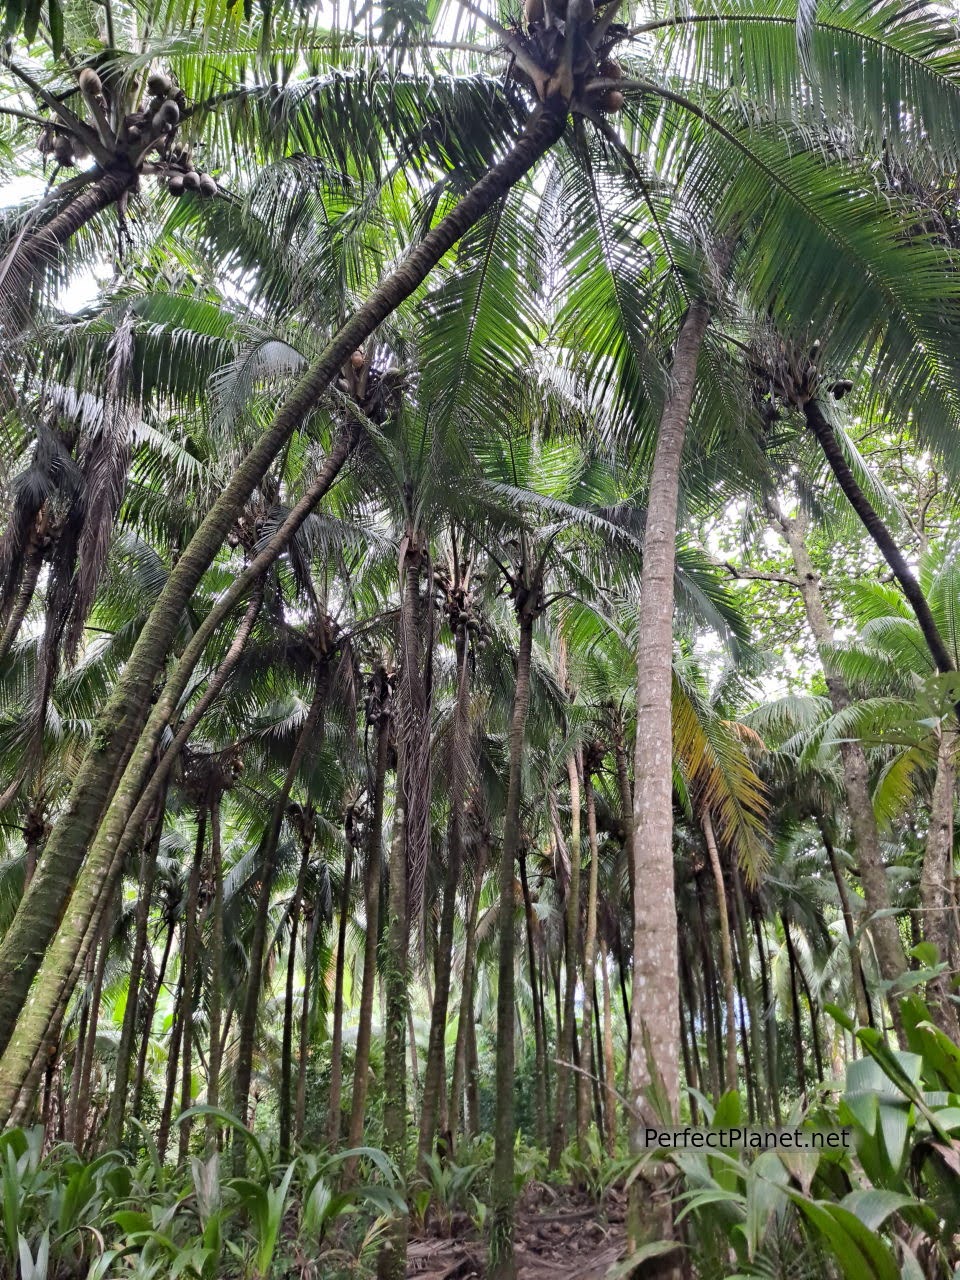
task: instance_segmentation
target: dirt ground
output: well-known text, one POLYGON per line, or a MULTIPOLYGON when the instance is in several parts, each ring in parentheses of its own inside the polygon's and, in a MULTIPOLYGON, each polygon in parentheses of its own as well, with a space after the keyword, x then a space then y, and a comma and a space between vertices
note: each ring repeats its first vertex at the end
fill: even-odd
MULTIPOLYGON (((519 1280, 603 1280, 608 1269, 622 1256, 625 1240, 625 1197, 612 1191, 600 1205, 586 1196, 570 1190, 559 1191, 536 1183, 527 1186, 518 1208, 516 1242, 519 1280)), ((450 1236, 438 1235, 442 1225, 409 1240, 407 1280, 476 1280, 483 1275, 484 1247, 468 1220, 457 1215, 450 1226, 450 1236)))

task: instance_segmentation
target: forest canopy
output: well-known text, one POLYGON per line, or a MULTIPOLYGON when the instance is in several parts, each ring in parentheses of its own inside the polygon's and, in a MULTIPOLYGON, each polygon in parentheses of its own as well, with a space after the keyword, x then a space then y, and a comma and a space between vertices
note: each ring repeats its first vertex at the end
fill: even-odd
POLYGON ((0 1121, 0 1278, 142 1277, 598 1280, 632 1276, 948 1279, 960 1273, 960 923, 955 840, 960 650, 960 272, 960 29, 955 11, 927 0, 532 0, 328 5, 306 0, 0 0, 0 1121))

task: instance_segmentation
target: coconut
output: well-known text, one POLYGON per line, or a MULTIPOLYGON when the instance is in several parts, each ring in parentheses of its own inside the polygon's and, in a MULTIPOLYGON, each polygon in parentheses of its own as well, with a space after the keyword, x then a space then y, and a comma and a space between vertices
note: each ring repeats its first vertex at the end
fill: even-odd
POLYGON ((185 189, 199 192, 201 184, 201 176, 194 170, 185 174, 183 178, 185 189))
POLYGON ((218 191, 218 186, 215 180, 211 175, 205 173, 200 175, 199 180, 199 191, 201 195, 208 198, 216 195, 218 191))
POLYGON ((171 82, 168 77, 160 73, 154 73, 149 78, 147 82, 148 91, 152 94, 159 97, 163 97, 171 90, 171 82))
POLYGON ((184 175, 176 174, 170 178, 168 185, 168 189, 171 195, 178 197, 182 195, 185 189, 185 180, 184 175))
POLYGON ((91 68, 84 68, 80 73, 78 78, 80 88, 84 94, 95 97, 102 93, 102 82, 96 72, 91 68))

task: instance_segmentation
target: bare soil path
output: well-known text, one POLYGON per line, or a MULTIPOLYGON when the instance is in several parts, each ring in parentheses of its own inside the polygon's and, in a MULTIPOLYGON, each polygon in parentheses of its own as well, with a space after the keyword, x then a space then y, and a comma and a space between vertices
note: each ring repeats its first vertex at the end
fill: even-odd
MULTIPOLYGON (((610 1267, 623 1256, 625 1237, 625 1197, 614 1190, 599 1204, 585 1195, 572 1190, 557 1191, 541 1184, 530 1184, 525 1190, 518 1208, 516 1242, 519 1280, 603 1280, 610 1267)), ((456 1214, 446 1235, 431 1234, 429 1229, 409 1241, 407 1280, 482 1280, 485 1256, 484 1244, 465 1216, 456 1214)))

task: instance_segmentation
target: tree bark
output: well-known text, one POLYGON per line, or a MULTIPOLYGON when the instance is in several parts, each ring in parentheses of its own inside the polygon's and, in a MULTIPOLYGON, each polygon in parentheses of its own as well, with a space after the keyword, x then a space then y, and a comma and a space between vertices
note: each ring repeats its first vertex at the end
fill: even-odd
MULTIPOLYGON (((538 110, 514 146, 413 249, 336 334, 232 476, 179 559, 139 635, 122 674, 97 721, 61 817, 51 834, 43 869, 34 880, 0 946, 0 1048, 5 1050, 47 947, 62 924, 66 904, 117 777, 146 718, 153 683, 179 627, 182 611, 252 492, 289 439, 311 411, 347 359, 405 299, 415 291, 448 250, 558 141, 565 127, 565 111, 538 110)), ((12 1059, 0 1061, 0 1119, 8 1112, 48 1027, 50 1012, 32 1007, 12 1059)), ((121 785, 123 820, 114 838, 118 839, 148 770, 154 747, 149 742, 134 754, 131 776, 121 785)), ((68 929, 73 955, 84 933, 72 921, 68 929)), ((97 882, 103 882, 103 868, 97 867, 97 882)))
POLYGON ((161 792, 153 829, 149 840, 145 843, 141 857, 139 879, 140 891, 136 910, 135 934, 128 981, 128 992, 117 1055, 117 1065, 114 1084, 107 1117, 105 1141, 107 1150, 117 1148, 122 1144, 131 1063, 140 1009, 141 978, 148 939, 149 916, 159 848, 164 824, 166 787, 161 792))
POLYGON ((833 428, 816 398, 805 401, 803 409, 807 424, 817 439, 840 487, 889 566, 913 610, 936 667, 942 674, 955 670, 954 663, 944 643, 922 590, 890 532, 857 483, 846 461, 833 428))
POLYGON ((737 1034, 736 1013, 736 986, 732 944, 730 931, 728 906, 723 873, 710 814, 705 811, 700 817, 713 879, 717 903, 726 1020, 725 1033, 726 1057, 725 1070, 727 1090, 736 1089, 738 1084, 737 1034))
MULTIPOLYGON (((387 936, 385 948, 384 982, 386 995, 383 1107, 384 1150, 402 1171, 406 1162, 407 1117, 406 1112, 406 1026, 408 1009, 407 970, 408 945, 406 836, 403 783, 399 781, 390 856, 387 936)), ((394 1223, 378 1256, 377 1265, 378 1280, 403 1280, 406 1274, 407 1219, 400 1219, 394 1223)))
MULTIPOLYGON (((294 1102, 292 1091, 293 1011, 298 929, 309 863, 310 842, 305 839, 290 909, 290 930, 287 954, 281 1047, 281 1073, 279 1107, 279 1152, 281 1163, 290 1160, 294 1102)), ((339 1083, 340 1064, 339 1057, 341 1049, 335 1018, 335 1031, 331 1057, 331 1108, 334 1078, 339 1083)), ((337 963, 337 974, 341 984, 337 994, 340 1000, 340 1011, 342 1017, 342 969, 338 952, 337 963)), ((336 1105, 339 1111, 339 1096, 336 1105)), ((350 857, 348 850, 348 866, 350 857)))
MULTIPOLYGON (((210 988, 208 1022, 209 1050, 206 1100, 209 1106, 218 1108, 220 1099, 220 1075, 222 1063, 222 1050, 221 1045, 224 974, 224 897, 220 797, 215 790, 210 799, 210 875, 212 886, 210 949, 210 988)), ((217 1119, 211 1116, 207 1120, 207 1151, 210 1156, 217 1148, 217 1119)))
MULTIPOLYGON (((381 691, 377 722, 376 759, 372 791, 371 815, 364 883, 365 918, 366 922, 362 981, 348 1140, 348 1148, 357 1147, 362 1140, 369 1069, 373 1014, 376 995, 377 962, 383 846, 383 822, 385 787, 390 747, 391 715, 386 674, 382 669, 378 673, 381 691)), ((345 1170, 345 1181, 355 1168, 353 1161, 345 1170)))
POLYGON ((438 1105, 446 1080, 446 1035, 452 968, 452 958, 457 897, 463 857, 463 810, 468 782, 467 771, 459 746, 469 740, 470 691, 467 629, 462 623, 456 629, 457 694, 454 712, 450 769, 450 815, 448 827, 448 862, 437 950, 436 979, 432 1005, 418 1143, 418 1163, 422 1169, 425 1158, 433 1149, 437 1120, 438 1105))
POLYGON ((499 886, 499 933, 497 1025, 495 1149, 491 1186, 491 1226, 487 1280, 515 1280, 516 1270, 513 1244, 514 1231, 515 1059, 514 1031, 515 1027, 514 969, 515 959, 515 864, 521 841, 522 758, 529 702, 533 639, 534 612, 518 600, 520 629, 516 679, 509 735, 509 777, 504 821, 499 886))
MULTIPOLYGON (((189 877, 184 927, 184 945, 181 959, 182 981, 182 1074, 180 1108, 181 1115, 192 1107, 192 1078, 195 996, 198 986, 198 928, 199 886, 204 852, 208 814, 206 804, 199 815, 195 851, 189 877)), ((189 1149, 191 1122, 179 1122, 178 1162, 182 1165, 186 1160, 189 1149)))
POLYGON ((931 803, 929 825, 921 872, 920 891, 924 941, 936 946, 939 962, 948 964, 948 970, 927 983, 927 995, 936 1023, 945 1034, 955 1041, 960 1040, 956 1007, 950 997, 950 979, 949 975, 951 904, 952 897, 951 876, 954 840, 954 822, 955 756, 957 731, 944 725, 941 729, 938 750, 936 774, 931 803))
POLYGON ((34 546, 29 549, 24 561, 20 585, 14 604, 0 635, 0 662, 4 659, 15 641, 34 595, 43 562, 43 547, 34 546))
POLYGON ((556 1083, 556 1095, 549 1163, 551 1170, 557 1169, 566 1143, 567 1128, 570 1116, 571 1064, 574 1060, 574 1047, 576 1040, 576 1024, 575 1007, 580 926, 581 830, 581 799, 578 755, 570 754, 567 760, 571 810, 570 875, 565 908, 564 960, 565 968, 563 1019, 558 1046, 558 1059, 556 1083))
POLYGON ((605 1110, 606 1129, 605 1133, 607 1154, 613 1159, 616 1151, 617 1115, 618 1100, 616 1089, 616 1078, 611 995, 608 966, 608 954, 602 935, 600 941, 600 959, 602 982, 603 1014, 603 1058, 605 1066, 606 1089, 605 1110))
POLYGON ((524 907, 527 956, 532 997, 535 1046, 535 1077, 534 1084, 536 1129, 538 1145, 544 1147, 547 1141, 546 1061, 546 1048, 537 969, 534 929, 534 915, 527 873, 525 851, 521 850, 518 860, 524 907))
MULTIPOLYGON (((467 1063, 469 1038, 473 1014, 473 995, 476 965, 477 933, 481 895, 488 856, 488 847, 485 839, 480 848, 466 932, 457 1033, 450 1091, 450 1128, 454 1143, 458 1141, 462 1100, 468 1077, 467 1063)), ((468 1131, 472 1131, 468 1123, 468 1131)))
MULTIPOLYGON (((583 1001, 580 1056, 583 1063, 587 1062, 589 1057, 596 965, 597 935, 597 908, 599 865, 599 847, 597 831, 595 801, 589 766, 586 762, 584 768, 584 787, 590 856, 583 966, 583 1001)), ((583 1073, 577 1076, 577 1135, 582 1160, 587 1158, 586 1138, 589 1119, 589 1077, 583 1073)))
POLYGON ((679 987, 673 854, 672 765, 672 676, 674 581, 680 472, 685 436, 695 388, 698 360, 711 313, 706 300, 693 301, 680 327, 673 359, 671 383, 662 414, 648 493, 637 642, 637 728, 634 779, 634 882, 638 887, 634 913, 633 1040, 630 1068, 630 1089, 635 1117, 631 1125, 631 1150, 639 1153, 644 1121, 651 1116, 645 1092, 659 1077, 668 1106, 675 1117, 679 1100, 679 987))
POLYGON ((854 995, 854 1002, 858 1020, 861 1026, 872 1026, 872 1014, 864 976, 848 890, 834 845, 828 834, 825 821, 818 816, 818 824, 831 867, 831 872, 837 888, 846 933, 851 965, 852 984, 854 995))
POLYGON ((329 1108, 327 1132, 327 1139, 330 1150, 336 1150, 339 1145, 341 1136, 342 1051, 343 1035, 344 982, 346 951, 346 941, 352 884, 353 848, 349 845, 345 857, 343 889, 339 914, 334 990, 333 1029, 331 1043, 331 1076, 328 1104, 329 1108))
POLYGON ((321 919, 321 913, 318 906, 314 903, 304 953, 304 983, 299 1028, 299 1048, 294 1131, 295 1139, 298 1144, 302 1143, 305 1129, 306 1101, 306 1080, 310 1046, 310 1005, 312 994, 314 963, 313 959, 317 932, 321 919))

